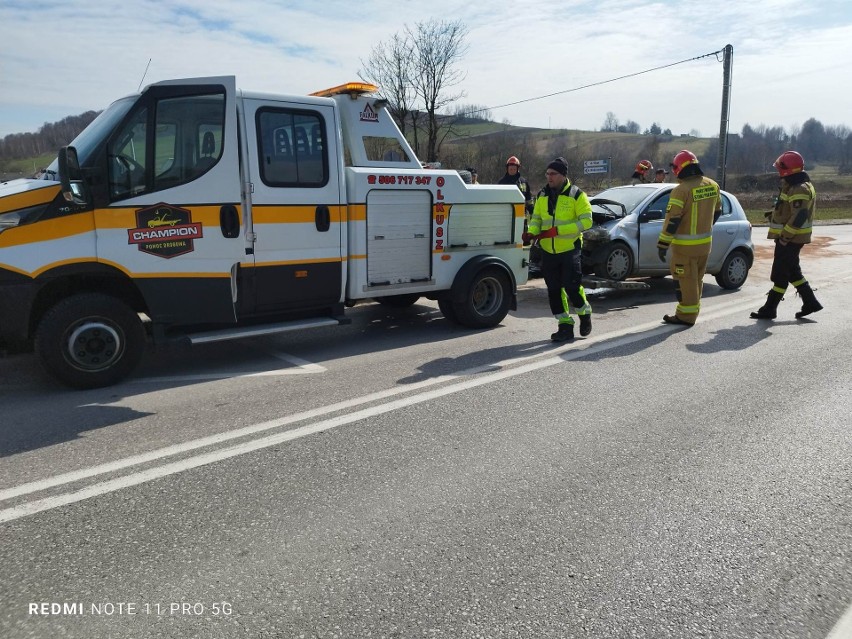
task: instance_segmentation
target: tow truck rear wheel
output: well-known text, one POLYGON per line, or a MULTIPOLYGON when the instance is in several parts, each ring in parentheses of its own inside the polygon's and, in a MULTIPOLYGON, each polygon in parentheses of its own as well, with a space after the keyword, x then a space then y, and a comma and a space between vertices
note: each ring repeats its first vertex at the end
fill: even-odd
POLYGON ((121 300, 107 295, 91 293, 74 295, 59 302, 45 314, 38 326, 35 337, 35 350, 44 368, 64 385, 79 389, 97 388, 112 385, 127 376, 136 366, 142 357, 145 341, 145 331, 138 314, 121 300))
POLYGON ((463 301, 454 301, 452 307, 458 323, 471 328, 484 328, 497 325, 504 319, 508 312, 511 301, 511 282, 506 272, 497 267, 488 267, 481 270, 473 277, 464 293, 463 301))
POLYGON ((439 309, 447 320, 454 323, 459 323, 452 301, 449 299, 439 299, 438 302, 439 309))

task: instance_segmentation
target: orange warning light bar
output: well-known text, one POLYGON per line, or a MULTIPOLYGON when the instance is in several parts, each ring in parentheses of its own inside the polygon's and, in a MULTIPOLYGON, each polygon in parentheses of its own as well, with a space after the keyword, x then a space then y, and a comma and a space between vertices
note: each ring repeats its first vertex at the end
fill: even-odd
POLYGON ((357 82, 350 82, 338 86, 311 93, 312 96, 325 97, 330 97, 334 95, 347 94, 351 94, 358 95, 377 92, 380 88, 375 85, 367 83, 357 82))

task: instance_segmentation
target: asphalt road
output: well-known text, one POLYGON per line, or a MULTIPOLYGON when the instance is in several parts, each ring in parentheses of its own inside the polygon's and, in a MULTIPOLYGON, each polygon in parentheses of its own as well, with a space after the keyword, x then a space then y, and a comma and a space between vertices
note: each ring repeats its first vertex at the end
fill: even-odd
POLYGON ((150 355, 134 377, 113 388, 74 393, 52 385, 27 354, 0 359, 0 637, 143 638, 425 637, 840 638, 852 637, 852 345, 845 320, 852 312, 852 226, 818 227, 819 240, 802 254, 806 272, 827 309, 802 321, 793 318, 800 302, 789 293, 774 323, 747 319, 768 289, 769 245, 755 234, 760 250, 749 280, 740 292, 722 292, 708 276, 699 325, 687 330, 659 323, 675 304, 671 279, 649 280, 649 291, 593 291, 594 333, 569 345, 553 346, 543 283, 537 279, 521 289, 519 310, 493 331, 472 332, 447 324, 432 302, 395 312, 375 304, 355 307, 348 327, 150 355))

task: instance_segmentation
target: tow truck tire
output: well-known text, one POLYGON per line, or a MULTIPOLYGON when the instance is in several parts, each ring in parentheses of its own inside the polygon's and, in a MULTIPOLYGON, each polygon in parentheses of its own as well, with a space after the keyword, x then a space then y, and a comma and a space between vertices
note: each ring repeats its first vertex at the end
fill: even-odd
POLYGON ((461 298, 456 298, 453 304, 453 311, 459 324, 472 328, 485 328, 497 325, 505 318, 509 310, 512 295, 510 279, 504 270, 498 267, 485 267, 474 275, 461 298))
POLYGON ((747 279, 750 267, 750 261, 747 255, 741 250, 733 250, 725 259, 719 272, 715 277, 718 285, 723 288, 729 290, 735 290, 741 287, 747 279))
POLYGON ((394 308, 406 308, 412 306, 420 299, 420 295, 416 294, 399 294, 401 295, 396 295, 374 298, 378 303, 394 308))
POLYGON ((622 242, 614 241, 604 252, 603 257, 597 265, 595 271, 596 275, 603 278, 619 281, 626 279, 633 272, 633 256, 632 252, 628 246, 622 242))
POLYGON ((447 320, 453 323, 459 323, 452 301, 449 299, 439 299, 438 302, 439 309, 447 320))
POLYGON ((103 294, 90 293, 71 296, 59 302, 46 313, 39 324, 35 336, 35 350, 42 365, 50 374, 67 386, 79 389, 90 389, 112 385, 127 376, 138 364, 142 356, 145 343, 145 330, 137 313, 122 300, 103 294))

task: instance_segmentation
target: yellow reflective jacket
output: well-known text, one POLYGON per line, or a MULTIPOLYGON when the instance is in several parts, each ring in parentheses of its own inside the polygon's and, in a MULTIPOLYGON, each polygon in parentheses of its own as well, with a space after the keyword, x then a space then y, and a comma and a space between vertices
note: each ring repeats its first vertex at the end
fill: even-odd
POLYGON ((712 228, 716 211, 721 211, 721 198, 718 184, 707 176, 695 175, 678 181, 678 185, 672 190, 666 212, 663 229, 658 238, 658 247, 665 249, 670 245, 689 246, 697 247, 706 245, 706 249, 709 254, 712 241, 712 228))
POLYGON ((782 188, 771 216, 768 234, 768 239, 776 239, 780 238, 795 244, 811 243, 813 217, 815 210, 815 189, 809 181, 790 186, 786 181, 782 181, 782 188))
POLYGON ((536 235, 555 226, 558 234, 551 238, 543 238, 539 240, 539 245, 542 250, 552 254, 563 253, 582 246, 582 232, 592 227, 591 205, 586 194, 568 180, 559 193, 553 193, 548 186, 542 190, 536 200, 528 227, 529 233, 536 235), (579 240, 579 244, 574 244, 579 240))

